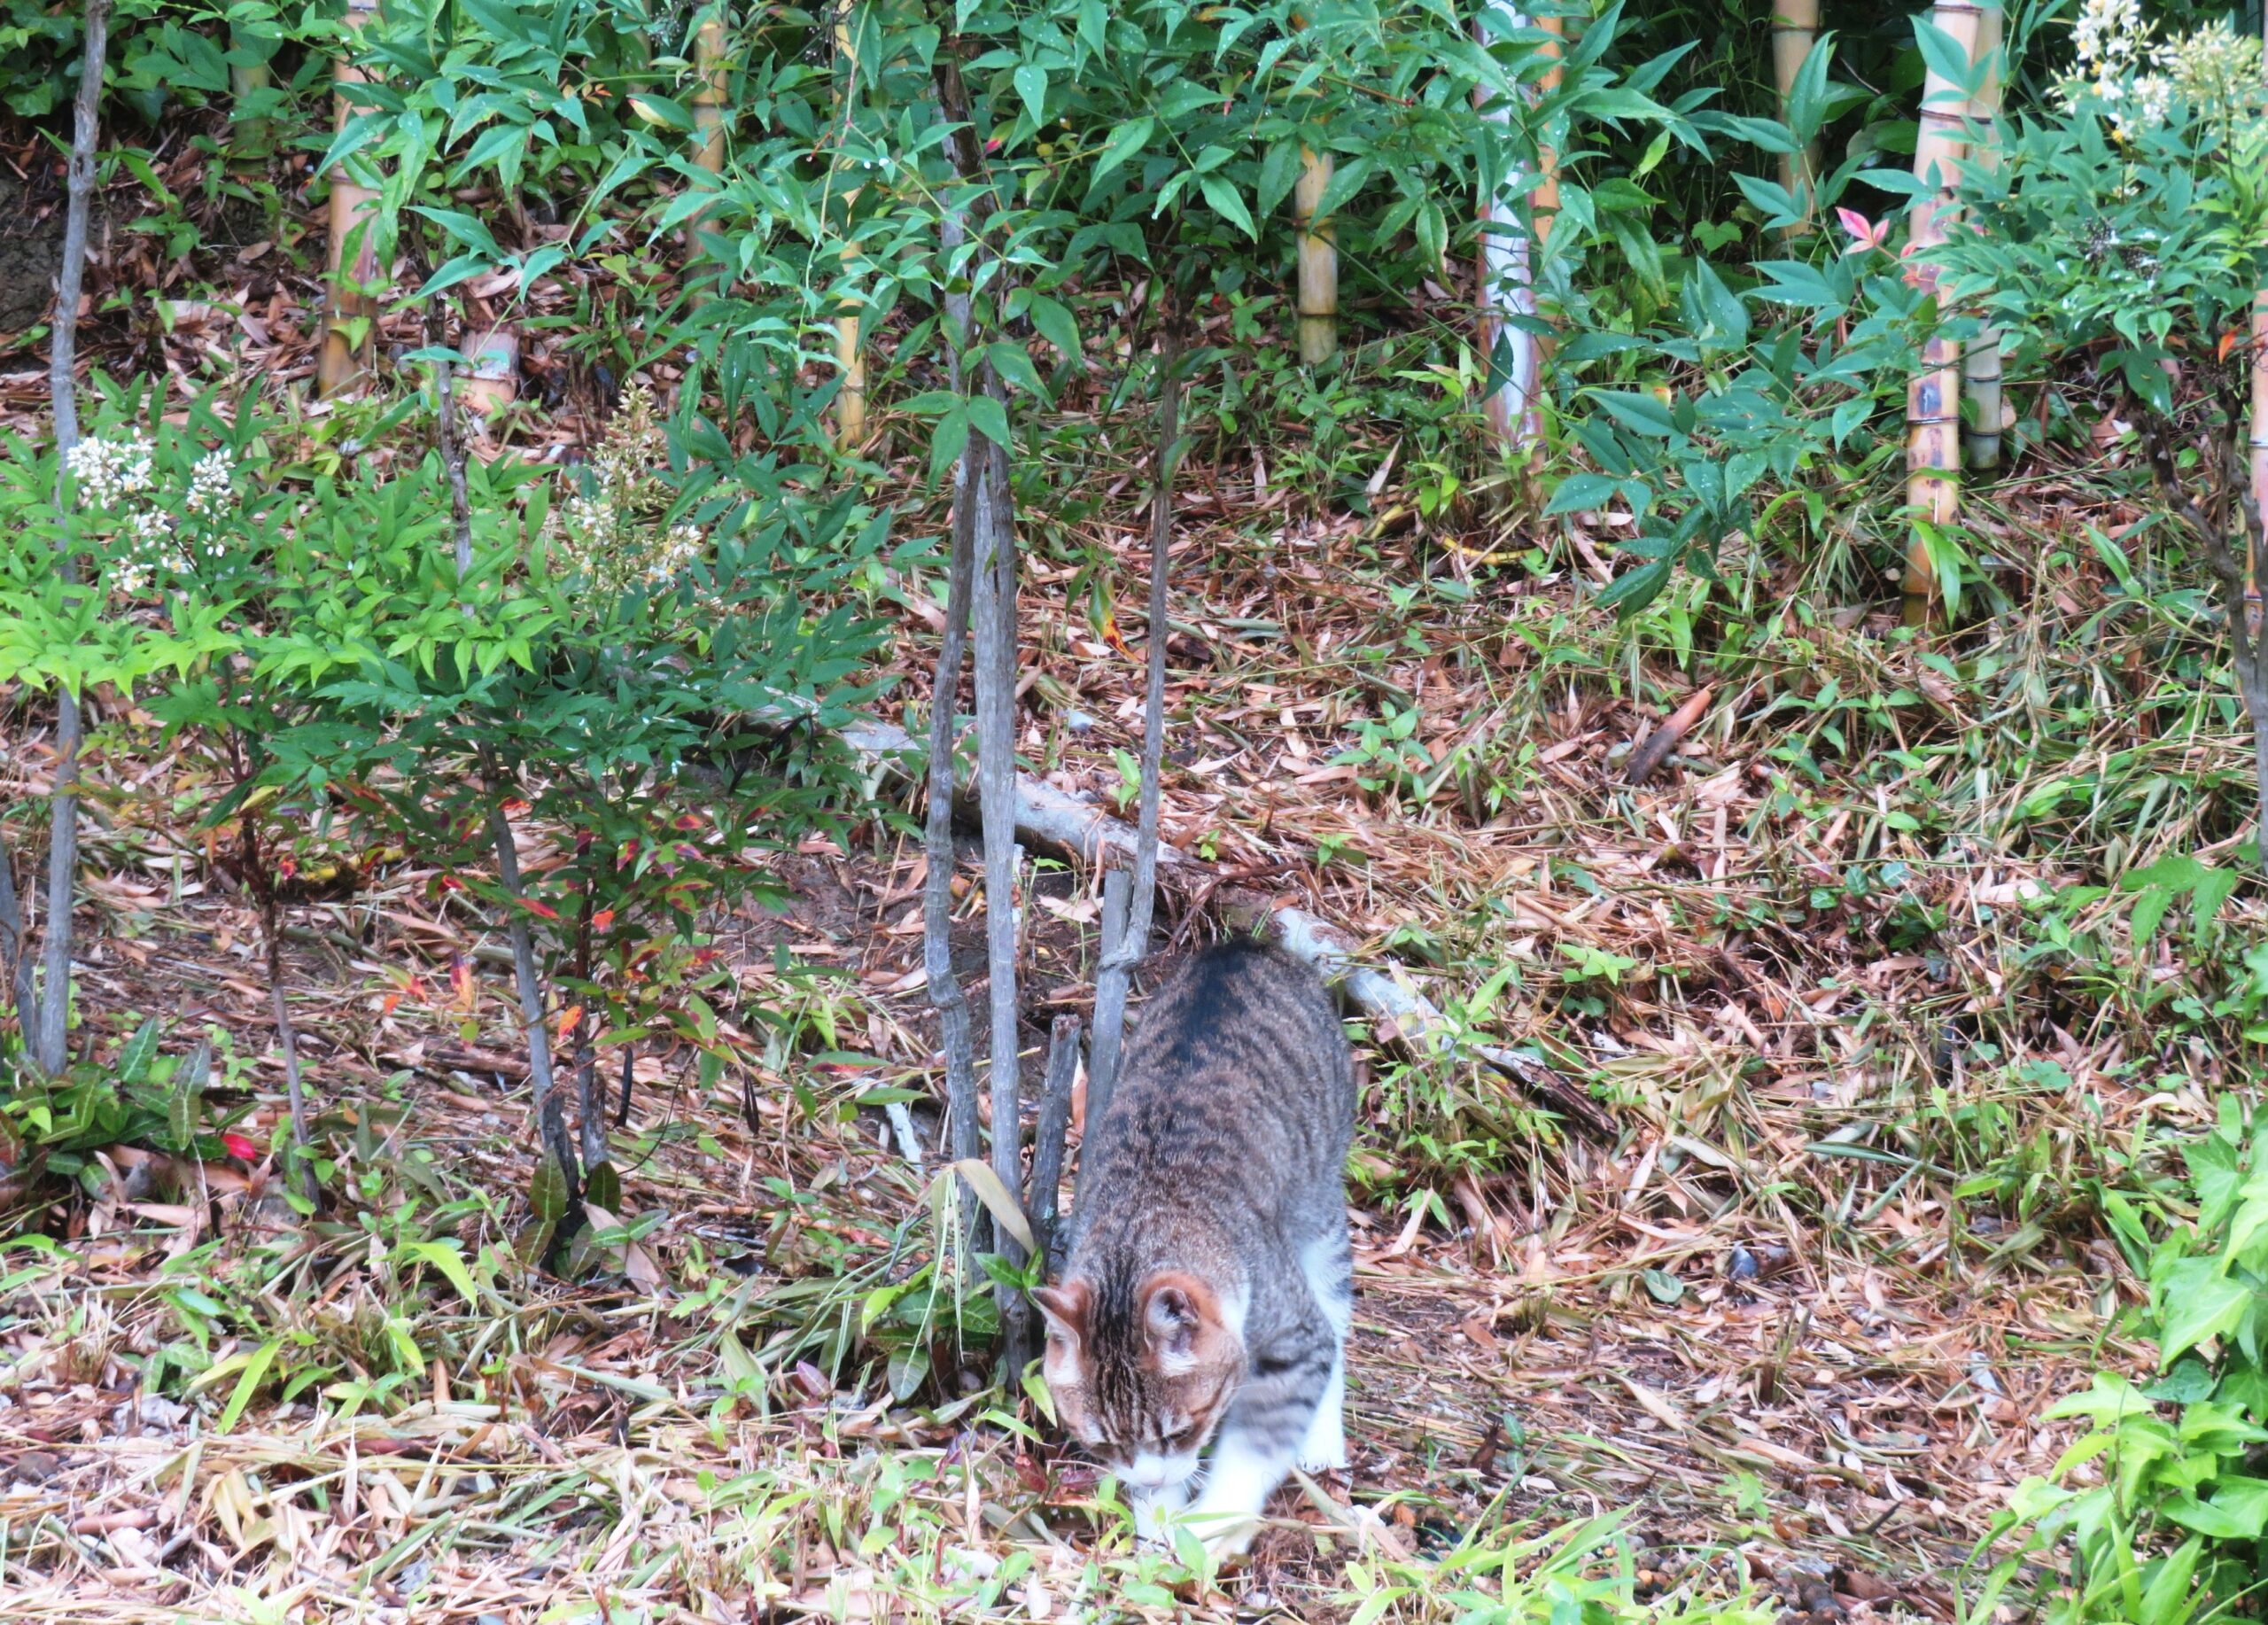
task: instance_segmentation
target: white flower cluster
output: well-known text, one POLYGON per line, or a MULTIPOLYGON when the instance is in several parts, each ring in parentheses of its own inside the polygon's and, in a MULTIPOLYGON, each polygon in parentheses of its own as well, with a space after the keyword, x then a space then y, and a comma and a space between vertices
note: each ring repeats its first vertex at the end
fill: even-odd
POLYGON ((156 473, 156 447, 148 436, 137 432, 108 439, 99 437, 80 441, 66 458, 88 508, 105 515, 113 542, 105 571, 112 589, 129 597, 141 596, 157 584, 190 573, 196 558, 220 560, 228 551, 221 524, 234 509, 235 470, 231 452, 221 447, 203 455, 194 465, 180 503, 181 519, 164 503, 156 473))
POLYGON ((94 506, 106 509, 119 506, 126 497, 146 492, 154 485, 154 446, 145 435, 135 434, 116 439, 95 438, 80 440, 66 455, 65 461, 82 494, 94 506))
POLYGON ((190 514, 207 518, 216 517, 231 506, 234 494, 232 457, 228 449, 221 447, 206 455, 195 463, 185 499, 185 509, 190 514))
POLYGON ((585 470, 588 488, 575 488, 555 510, 557 551, 571 568, 603 590, 617 591, 672 580, 697 558, 707 539, 700 527, 689 524, 661 525, 671 494, 655 470, 666 456, 666 439, 656 418, 653 397, 643 381, 632 384, 585 470))
POLYGON ((2084 93, 2101 102, 2116 132, 2124 139, 2169 121, 2177 97, 2202 113, 2224 119, 2258 110, 2262 95, 2262 43, 2257 37, 2237 34, 2225 19, 2177 39, 2153 44, 2138 0, 2084 0, 2075 28, 2078 73, 2062 88, 2067 105, 2084 93), (2139 71, 2147 61, 2151 71, 2139 71))

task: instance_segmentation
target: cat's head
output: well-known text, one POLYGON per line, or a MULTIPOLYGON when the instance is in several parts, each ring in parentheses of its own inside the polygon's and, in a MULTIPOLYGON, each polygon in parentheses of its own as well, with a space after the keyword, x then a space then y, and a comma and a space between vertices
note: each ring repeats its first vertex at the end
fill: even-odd
POLYGON ((1043 1370, 1062 1424, 1081 1444, 1129 1485, 1149 1490, 1185 1481, 1196 1470, 1199 1452, 1213 1435, 1244 1372, 1245 1353, 1240 1336, 1225 1317, 1219 1295, 1202 1279, 1184 1272, 1161 1271, 1121 1291, 1103 1290, 1082 1277, 1034 1293, 1048 1327, 1043 1370))

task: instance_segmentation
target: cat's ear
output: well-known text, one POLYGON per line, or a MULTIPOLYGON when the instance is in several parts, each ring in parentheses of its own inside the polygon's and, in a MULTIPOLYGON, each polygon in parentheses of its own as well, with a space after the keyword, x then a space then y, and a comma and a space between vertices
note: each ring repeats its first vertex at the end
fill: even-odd
POLYGON ((1075 1279, 1058 1287, 1036 1288, 1030 1295, 1046 1321, 1048 1335, 1043 1370, 1051 1384, 1059 1384, 1077 1372, 1081 1349, 1085 1340, 1091 1295, 1088 1281, 1075 1279))
POLYGON ((1210 1289, 1196 1278, 1177 1272, 1155 1276, 1148 1285, 1145 1299, 1144 1323, 1151 1349, 1163 1374, 1176 1377, 1194 1369, 1203 1359, 1222 1329, 1217 1302, 1210 1289))

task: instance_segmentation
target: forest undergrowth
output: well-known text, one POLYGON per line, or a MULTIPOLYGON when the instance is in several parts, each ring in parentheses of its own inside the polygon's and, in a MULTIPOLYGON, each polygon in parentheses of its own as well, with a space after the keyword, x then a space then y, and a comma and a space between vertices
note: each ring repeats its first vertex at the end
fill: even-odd
MULTIPOLYGON (((1337 923, 1472 1041, 1441 1057, 1362 1029, 1349 1474, 1294 1483, 1246 1567, 1138 1549, 1115 1491, 1051 1428, 1042 1385, 995 1369, 990 1276, 965 1246, 967 1194, 940 1142, 938 1041, 925 982, 918 812, 890 780, 770 857, 766 888, 701 920, 687 999, 602 1054, 615 1181, 571 1238, 530 1182, 530 1071, 507 934, 440 863, 307 827, 284 838, 282 958, 325 1196, 303 1212, 279 1157, 286 1097, 256 883, 234 854, 256 802, 215 817, 229 774, 135 694, 89 690, 75 1038, 129 1107, 203 1056, 219 1145, 149 1123, 81 1156, 68 1187, 13 1186, 0 1265, 0 1608, 20 1621, 705 1620, 1973 1621, 2019 1618, 2061 1559, 2023 1549, 2006 1514, 2080 1431, 2053 1408, 2098 1373, 2155 1370, 2121 1313, 2146 1302, 2154 1237, 2199 1209, 2189 1155, 2255 1088, 2268 992, 2245 724, 2206 599, 2186 579, 2117 395, 2100 377, 2063 375, 2019 401, 2058 427, 1969 500, 1970 579, 1946 625, 1899 626, 1900 470, 1860 458, 1799 546, 1780 508, 1627 615, 1601 603, 1630 514, 1547 504, 1538 472, 1489 444, 1440 338, 1454 298, 1396 305, 1326 370, 1300 369, 1272 335, 1282 309, 1225 297, 1196 310, 1166 627, 1146 626, 1135 571, 1150 525, 1148 414, 1124 402, 1153 290, 1086 291, 1111 313, 1082 381, 1029 415, 1018 462, 1021 766, 1099 811, 1133 817, 1147 641, 1169 650, 1162 835, 1189 861, 1163 905, 1143 987, 1176 952, 1286 903, 1337 923), (1596 1103, 1604 1126, 1573 1121, 1472 1050, 1509 1046, 1596 1103)), ((322 287, 283 249, 193 206, 206 154, 185 144, 110 185, 82 350, 96 375, 275 416, 267 455, 304 485, 426 460, 435 421, 407 362, 359 400, 307 405, 322 287), (193 227, 194 250, 121 223, 151 209, 193 227)), ((524 298, 526 395, 490 424, 480 457, 553 470, 598 455, 633 375, 665 401, 695 371, 641 330, 681 267, 653 246, 601 257, 524 298)), ((896 501, 895 547, 829 589, 885 623, 857 680, 918 737, 935 664, 951 493, 919 416, 882 393, 843 480, 896 501)), ((1037 1102, 1050 1021, 1093 999, 1100 876, 1067 853, 1031 851, 1020 913, 1027 1103, 1037 1102)), ((0 759, 19 851, 54 786, 53 708, 19 692, 0 759)), ((985 972, 982 851, 962 839, 953 965, 975 989, 985 972)), ((522 805, 508 828, 531 876, 577 861, 572 836, 522 805)), ((27 348, 0 385, 12 432, 33 440, 46 401, 27 348)), ((428 337, 410 309, 379 323, 380 352, 407 359, 428 337)), ((563 1055, 586 1018, 551 1011, 563 1055)))

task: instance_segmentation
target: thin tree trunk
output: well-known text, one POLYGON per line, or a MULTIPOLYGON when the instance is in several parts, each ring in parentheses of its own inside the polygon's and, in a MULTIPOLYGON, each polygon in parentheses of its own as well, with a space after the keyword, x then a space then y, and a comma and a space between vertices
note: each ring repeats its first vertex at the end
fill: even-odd
POLYGON ((5 984, 18 1009, 21 1032, 28 1038, 36 1031, 37 1007, 35 981, 20 898, 15 881, 13 854, 5 839, 4 831, 0 831, 0 969, 4 969, 5 984))
MULTIPOLYGON (((1774 0, 1773 55, 1782 122, 1788 121, 1790 103, 1798 75, 1816 42, 1819 25, 1819 0, 1774 0)), ((1820 163, 1818 143, 1814 139, 1798 151, 1780 155, 1782 185, 1797 202, 1800 222, 1788 229, 1789 236, 1799 235, 1808 228, 1815 206, 1815 189, 1820 163)))
POLYGON ((1035 1133, 1033 1161, 1024 1205, 1030 1220, 1044 1277, 1047 1266, 1060 1256, 1056 1241, 1062 1170, 1078 1060, 1080 1023, 1076 1015, 1060 1015, 1053 1021, 1041 1105, 1035 1133))
POLYGON ((1143 746, 1134 872, 1122 932, 1107 948, 1098 976, 1094 1035, 1091 1046, 1087 1122, 1099 1124, 1112 1099, 1122 1042, 1124 1008, 1133 970, 1147 953, 1156 895, 1169 594, 1170 548, 1173 529, 1175 451, 1179 434, 1180 359, 1184 341, 1183 317, 1167 283, 1160 278, 1165 307, 1159 355, 1160 408, 1151 519, 1143 746))
POLYGON ((255 813, 249 807, 242 812, 241 844, 245 885, 252 893, 260 915, 264 953, 273 1017, 285 1070, 287 1101, 298 1187, 312 1211, 319 1201, 320 1190, 309 1153, 310 1143, 300 1064, 284 990, 284 969, 281 948, 283 930, 279 905, 258 835, 255 813))
MULTIPOLYGON (((378 194, 351 180, 343 163, 332 172, 330 198, 327 283, 329 292, 317 374, 317 394, 327 397, 351 388, 366 375, 373 350, 378 302, 369 291, 377 276, 374 220, 378 194), (351 264, 347 256, 350 242, 355 245, 351 264)), ((356 112, 349 87, 367 82, 368 74, 342 57, 334 68, 334 129, 343 128, 356 112)), ((379 0, 347 0, 343 23, 356 40, 378 8, 379 0)))
MULTIPOLYGON (((1962 426, 1964 461, 1969 470, 1995 470, 2000 463, 2003 426, 2003 352, 1997 329, 1984 323, 1965 347, 1962 362, 1963 386, 1969 406, 1962 426)), ((1978 142, 1970 154, 1979 165, 1998 164, 1992 130, 2000 108, 2001 82, 1996 62, 2002 45, 2003 12, 1999 0, 1984 0, 1979 9, 1974 58, 1979 61, 1992 59, 1996 67, 1969 107, 1969 119, 1978 128, 1978 142)))
MULTIPOLYGON (((264 159, 273 152, 275 143, 274 120, 265 114, 247 119, 239 109, 235 111, 235 121, 241 130, 235 145, 242 158, 264 159)), ((272 82, 272 68, 267 59, 230 64, 231 97, 239 105, 268 89, 272 82)), ((250 56, 252 41, 245 29, 231 25, 229 35, 231 54, 250 56)))
MULTIPOLYGON (((976 492, 973 535, 975 563, 974 607, 979 790, 985 865, 985 894, 990 985, 992 1167, 1008 1192, 1020 1188, 1021 1152, 1017 972, 1015 799, 1016 554, 1003 451, 979 432, 972 433, 965 455, 979 465, 970 477, 976 492)), ((998 1294, 1010 1378, 1019 1375, 1029 1355, 1029 1310, 1021 1293, 1004 1287, 998 1294)), ((1021 1249, 1004 1232, 996 1232, 996 1248, 1012 1266, 1021 1263, 1021 1249)))
MULTIPOLYGON (((1927 624, 1937 588, 1929 533, 1952 524, 1959 509, 1961 354, 1960 343, 1934 330, 1922 346, 1920 369, 1909 382, 1907 504, 1916 518, 1908 543, 1903 589, 1903 620, 1909 626, 1927 624)), ((1957 167, 1965 149, 1963 125, 1967 107, 1957 89, 1933 71, 1925 75, 1914 174, 1933 190, 1913 204, 1907 252, 1917 256, 1942 244, 1956 214, 1957 167)), ((1981 8, 1964 0, 1938 0, 1931 20, 1959 43, 1968 59, 1975 60, 1981 8)))
MULTIPOLYGON (((929 1002, 937 1017, 946 1077, 946 1107, 951 1160, 958 1162, 981 1155, 977 1084, 967 1001, 952 968, 950 938, 955 851, 952 825, 957 702, 973 588, 976 488, 975 459, 965 454, 958 466, 950 545, 946 617, 932 688, 928 770, 928 798, 925 820, 924 968, 929 1002)), ((962 388, 959 348, 967 341, 971 315, 967 294, 947 294, 949 368, 953 389, 962 388)), ((949 253, 963 237, 958 216, 948 212, 942 225, 944 245, 949 253)))
POLYGON ((540 968, 523 903, 524 893, 513 835, 501 803, 504 786, 492 758, 487 764, 490 834, 508 903, 508 931, 530 1065, 530 1078, 540 1147, 551 1155, 564 1182, 567 1212, 558 1235, 563 1238, 579 1227, 581 1180, 575 1141, 566 1124, 563 1100, 556 1084, 540 968))
MULTIPOLYGON (((50 390, 58 456, 66 458, 80 441, 75 391, 75 342, 89 229, 100 92, 105 67, 110 0, 90 0, 85 13, 82 74, 74 105, 74 138, 68 169, 66 216, 50 345, 50 390)), ((76 693, 58 684, 56 738, 57 764, 52 789, 41 1004, 37 1030, 25 1035, 37 1066, 50 1077, 61 1073, 68 1060, 67 1030, 72 978, 73 921, 78 838, 76 785, 82 738, 81 706, 76 693)), ((66 550, 58 561, 58 573, 66 584, 78 581, 77 556, 66 550)), ((68 474, 58 472, 57 506, 65 506, 68 474)))

